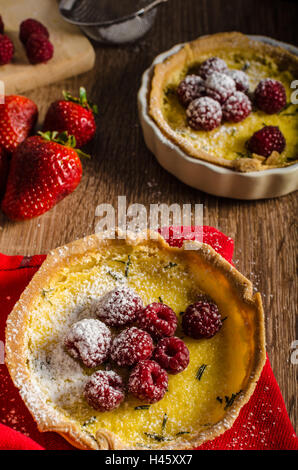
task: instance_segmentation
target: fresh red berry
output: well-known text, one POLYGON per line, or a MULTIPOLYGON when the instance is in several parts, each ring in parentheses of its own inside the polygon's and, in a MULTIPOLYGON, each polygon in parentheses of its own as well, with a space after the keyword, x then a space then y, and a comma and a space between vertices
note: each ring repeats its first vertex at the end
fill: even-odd
POLYGON ((38 112, 36 104, 31 100, 23 96, 15 95, 5 96, 5 103, 0 105, 0 147, 2 147, 9 152, 13 152, 18 146, 21 143, 26 139, 31 132, 37 120, 38 112))
POLYGON ((47 37, 37 34, 31 34, 28 39, 26 43, 26 53, 29 60, 31 64, 45 63, 49 61, 53 56, 54 52, 54 48, 52 44, 47 37))
POLYGON ((136 312, 144 307, 142 300, 135 292, 136 291, 124 286, 122 287, 118 287, 106 293, 100 300, 96 307, 96 314, 100 320, 113 327, 122 327, 130 324, 134 322, 136 318, 136 312))
POLYGON ((214 72, 208 76, 205 82, 206 90, 206 95, 222 104, 236 91, 236 85, 233 79, 224 73, 214 72))
POLYGON ((4 25, 3 20, 1 14, 0 17, 0 34, 3 34, 4 32, 4 25))
POLYGON ((177 374, 181 372, 188 366, 189 362, 189 351, 186 345, 180 338, 176 337, 167 337, 161 339, 158 343, 154 351, 153 355, 153 359, 164 369, 171 374, 177 374))
POLYGON ((236 123, 241 121, 245 119, 251 112, 252 108, 250 100, 247 95, 240 91, 236 91, 235 93, 228 98, 222 106, 223 118, 227 121, 236 123))
POLYGON ((134 368, 129 378, 128 387, 130 393, 137 398, 150 404, 158 402, 163 398, 168 386, 168 377, 166 372, 155 361, 149 360, 145 360, 138 363, 134 368))
POLYGON ((199 75, 204 79, 206 79, 208 75, 212 74, 214 72, 220 72, 224 73, 227 69, 227 65, 224 60, 221 59, 217 57, 211 57, 203 62, 200 66, 199 71, 199 75))
POLYGON ((59 100, 52 103, 47 112, 43 128, 44 131, 57 131, 59 132, 66 131, 70 134, 75 136, 76 140, 76 144, 79 148, 88 143, 94 136, 96 129, 94 114, 97 114, 97 106, 92 104, 87 99, 85 87, 80 87, 80 95, 78 99, 64 91, 64 100, 59 100))
POLYGON ((188 306, 182 318, 182 326, 183 330, 186 335, 196 339, 205 338, 210 338, 216 334, 222 326, 221 317, 217 307, 214 303, 210 303, 206 301, 199 301, 189 306, 188 306))
POLYGON ((137 312, 137 323, 139 327, 151 334, 153 338, 158 339, 167 336, 173 336, 176 330, 177 326, 177 318, 175 312, 168 306, 162 303, 157 303, 155 302, 150 304, 145 308, 137 312))
POLYGON ((236 90, 239 91, 246 93, 249 89, 249 82, 248 77, 246 73, 240 70, 233 69, 229 69, 224 73, 234 80, 236 86, 236 90))
POLYGON ((46 38, 49 38, 49 33, 47 29, 42 23, 37 20, 31 18, 24 20, 20 25, 19 38, 24 45, 26 44, 29 38, 32 34, 37 34, 38 36, 42 36, 46 38))
POLYGON ((222 116, 222 111, 221 107, 219 103, 213 99, 209 97, 201 97, 191 102, 186 111, 188 122, 191 127, 196 130, 203 130, 210 131, 216 128, 221 124, 222 116))
POLYGON ((284 87, 282 83, 278 81, 273 79, 267 78, 268 79, 261 80, 255 90, 254 95, 254 103, 257 108, 263 111, 268 114, 274 114, 278 112, 285 107, 286 103, 286 92, 284 87))
POLYGON ((4 34, 0 34, 0 65, 4 65, 10 63, 13 57, 14 51, 14 46, 10 38, 4 34))
POLYGON ((204 81, 200 76, 196 75, 187 75, 184 80, 180 82, 177 89, 177 93, 180 101, 183 106, 186 107, 190 104, 190 102, 199 97, 204 96, 205 92, 204 81))
POLYGON ((62 134, 58 136, 49 133, 42 136, 33 136, 28 138, 22 143, 21 143, 12 156, 5 194, 1 206, 4 213, 13 220, 19 220, 30 219, 44 213, 52 208, 57 203, 69 194, 74 191, 81 179, 82 175, 82 166, 78 154, 82 153, 76 149, 72 148, 72 138, 62 134))
POLYGON ((89 405, 96 410, 103 412, 112 410, 117 408, 124 399, 125 395, 125 390, 122 378, 112 370, 103 371, 98 369, 88 380, 85 386, 84 392, 84 396, 89 405))
POLYGON ((9 169, 9 161, 7 152, 2 148, 0 146, 0 199, 4 195, 6 186, 8 173, 9 169))
POLYGON ((84 365, 90 368, 96 367, 104 362, 108 357, 110 351, 111 341, 111 333, 108 327, 101 321, 94 319, 83 319, 73 324, 70 328, 64 339, 64 346, 73 358, 81 360, 84 365))
POLYGON ((252 137, 248 140, 247 145, 248 150, 253 153, 266 157, 270 156, 273 151, 280 153, 285 149, 286 143, 285 138, 280 130, 277 126, 266 126, 259 130, 255 132, 252 137))
POLYGON ((114 338, 111 348, 111 358, 117 365, 121 367, 126 366, 131 366, 140 361, 151 357, 153 349, 153 342, 151 336, 146 332, 135 327, 132 327, 122 331, 119 335, 114 338))

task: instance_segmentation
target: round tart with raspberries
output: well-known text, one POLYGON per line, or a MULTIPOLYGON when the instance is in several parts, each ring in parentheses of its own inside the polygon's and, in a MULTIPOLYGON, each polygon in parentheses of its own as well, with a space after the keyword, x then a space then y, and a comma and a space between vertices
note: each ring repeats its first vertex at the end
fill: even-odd
POLYGON ((146 232, 135 236, 129 235, 110 240, 99 234, 79 240, 51 252, 24 292, 9 316, 6 333, 6 362, 13 381, 41 431, 57 431, 76 447, 83 449, 182 449, 193 448, 219 435, 232 425, 242 407, 252 395, 265 360, 264 322, 260 294, 253 292, 252 284, 208 245, 194 242, 187 249, 170 246, 158 233, 146 232))
POLYGON ((253 40, 240 33, 220 33, 215 35, 205 36, 187 44, 161 62, 155 65, 152 78, 149 100, 149 113, 164 134, 190 156, 242 172, 263 170, 291 165, 298 162, 298 144, 297 140, 298 120, 298 108, 293 97, 293 82, 298 76, 298 57, 285 50, 253 40))

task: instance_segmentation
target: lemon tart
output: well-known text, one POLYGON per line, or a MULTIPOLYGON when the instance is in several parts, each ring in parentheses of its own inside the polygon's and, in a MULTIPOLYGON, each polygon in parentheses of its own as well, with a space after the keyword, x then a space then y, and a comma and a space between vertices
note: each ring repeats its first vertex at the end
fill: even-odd
POLYGON ((188 449, 214 438, 232 426, 241 408, 251 397, 265 361, 264 321, 260 293, 253 293, 252 284, 208 245, 189 241, 186 249, 169 246, 159 234, 148 232, 109 240, 98 234, 74 242, 51 252, 24 292, 8 318, 6 333, 6 361, 11 377, 41 431, 56 431, 79 449, 188 449), (141 367, 163 375, 156 395, 140 393, 138 377, 141 367), (184 349, 179 366, 165 362, 165 345, 170 342, 184 349), (113 382, 113 397, 108 406, 96 388, 103 378, 113 382), (210 306, 208 321, 203 332, 201 321, 194 326, 192 315, 196 305, 201 305, 206 313, 210 306), (140 360, 131 373, 132 356, 118 353, 132 339, 139 349, 135 361, 140 360), (119 302, 117 291, 134 293, 132 299, 119 302), (154 325, 150 324, 152 309, 163 313, 154 325), (88 342, 78 343, 86 331, 88 342), (128 323, 134 321, 138 324, 123 330, 128 323), (107 359, 107 348, 112 347, 111 357, 107 359), (92 353, 89 357, 86 351, 91 343, 92 353), (134 307, 137 312, 137 317, 132 314, 134 307), (101 346, 94 349, 94 341, 101 346))
POLYGON ((290 87, 298 75, 298 58, 287 50, 251 39, 241 33, 231 32, 205 36, 184 45, 176 52, 161 62, 155 65, 148 98, 149 102, 149 113, 164 135, 183 150, 188 155, 221 166, 244 172, 263 170, 292 165, 297 162, 298 154, 297 132, 298 128, 298 107, 290 100, 294 89, 290 87), (252 137, 259 131, 266 128, 262 137, 264 142, 268 142, 268 133, 274 143, 278 132, 279 144, 260 150, 260 146, 250 145, 252 137), (275 108, 268 106, 275 98, 280 105, 275 108), (205 120, 197 117, 205 111, 205 120), (265 90, 265 85, 272 85, 272 90, 265 90))

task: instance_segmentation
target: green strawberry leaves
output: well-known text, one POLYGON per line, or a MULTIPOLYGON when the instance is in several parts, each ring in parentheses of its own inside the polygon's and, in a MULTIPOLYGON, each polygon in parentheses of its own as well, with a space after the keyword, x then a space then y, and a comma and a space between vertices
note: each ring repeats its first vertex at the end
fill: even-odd
POLYGON ((91 158, 90 155, 85 153, 81 150, 76 148, 76 139, 74 135, 69 135, 67 131, 66 131, 59 133, 56 131, 51 131, 43 132, 39 131, 38 134, 39 135, 45 140, 51 142, 49 141, 55 142, 59 144, 64 146, 69 147, 75 150, 79 157, 91 158))
POLYGON ((87 100, 87 96, 85 87, 80 87, 79 90, 79 98, 75 97, 72 96, 69 92, 65 91, 62 92, 63 96, 66 101, 70 101, 78 104, 87 109, 91 110, 94 114, 98 114, 98 105, 94 104, 87 100))

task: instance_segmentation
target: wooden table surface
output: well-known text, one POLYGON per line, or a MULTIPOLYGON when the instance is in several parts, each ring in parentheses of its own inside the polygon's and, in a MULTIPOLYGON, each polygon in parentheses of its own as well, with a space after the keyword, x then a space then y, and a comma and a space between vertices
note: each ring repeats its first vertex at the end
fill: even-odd
POLYGON ((236 30, 246 33, 266 35, 297 45, 298 39, 298 30, 294 22, 298 17, 298 2, 265 0, 171 0, 160 9, 153 28, 145 38, 135 45, 116 47, 95 45, 97 58, 95 67, 90 73, 26 93, 39 105, 41 121, 49 104, 60 96, 62 89, 67 89, 75 94, 81 84, 86 87, 90 98, 99 105, 98 133, 87 149, 92 155, 92 160, 83 162, 84 173, 81 183, 75 192, 57 205, 53 210, 34 220, 20 223, 9 222, 4 216, 0 215, 0 251, 10 255, 46 253, 52 248, 94 232, 96 222, 95 209, 99 203, 111 203, 116 206, 118 195, 126 195, 128 204, 136 202, 148 205, 152 203, 202 203, 204 207, 204 223, 216 227, 233 238, 235 242, 234 260, 238 269, 251 280, 262 294, 266 318, 267 348, 273 369, 281 389, 292 422, 295 427, 297 412, 297 365, 290 363, 291 344, 298 336, 295 330, 295 318, 297 299, 295 294, 296 270, 295 258, 297 243, 297 226, 295 220, 297 209, 297 192, 278 199, 248 202, 217 198, 188 187, 162 169, 145 145, 138 120, 136 98, 142 73, 150 64, 156 55, 177 43, 193 39, 203 34, 236 30))

